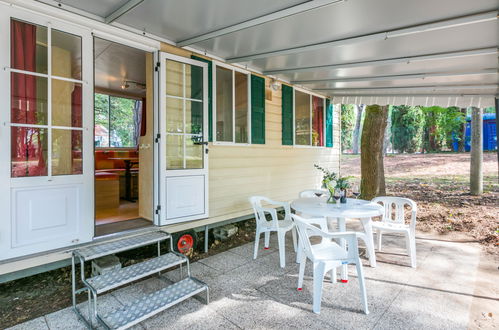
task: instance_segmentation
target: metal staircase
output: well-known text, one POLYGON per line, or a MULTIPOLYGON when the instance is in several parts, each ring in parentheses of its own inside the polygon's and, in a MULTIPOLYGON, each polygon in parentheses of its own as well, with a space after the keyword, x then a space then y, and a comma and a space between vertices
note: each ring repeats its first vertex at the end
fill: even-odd
POLYGON ((148 233, 125 238, 80 249, 73 251, 72 260, 72 293, 73 309, 80 319, 86 324, 88 328, 93 329, 95 320, 107 329, 126 329, 186 299, 204 292, 206 296, 206 303, 209 303, 209 290, 207 285, 191 276, 188 257, 173 251, 172 235, 161 230, 148 233), (105 315, 99 314, 98 295, 119 287, 173 267, 179 266, 183 278, 182 268, 185 264, 187 268, 187 276, 179 281, 175 283, 127 304, 117 310, 105 315), (154 258, 123 268, 115 270, 90 278, 85 278, 85 262, 104 256, 133 249, 152 244, 157 244, 158 256, 154 258), (88 291, 88 311, 89 319, 85 318, 76 304, 76 294, 88 291), (160 253, 160 243, 166 240, 170 241, 170 252, 164 255, 160 253), (83 287, 76 289, 76 272, 77 260, 80 265, 80 274, 83 287))

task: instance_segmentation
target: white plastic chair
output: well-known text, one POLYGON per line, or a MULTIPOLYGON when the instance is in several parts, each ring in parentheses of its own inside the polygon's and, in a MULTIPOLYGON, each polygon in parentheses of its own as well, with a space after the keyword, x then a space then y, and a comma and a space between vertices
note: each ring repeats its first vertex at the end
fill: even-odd
POLYGON ((301 256, 298 283, 298 290, 302 289, 305 267, 307 258, 313 262, 313 312, 320 314, 322 293, 324 277, 327 272, 332 271, 331 281, 336 282, 336 268, 346 264, 355 264, 357 272, 361 294, 361 298, 365 314, 369 314, 362 264, 359 257, 357 240, 365 234, 353 232, 340 232, 330 233, 326 232, 327 228, 327 222, 325 218, 306 219, 297 215, 292 215, 292 218, 295 223, 299 236, 300 244, 304 252, 301 256), (347 244, 347 248, 343 248, 332 240, 340 238, 346 240, 347 244), (317 244, 312 244, 309 239, 315 236, 321 237, 321 242, 317 244))
POLYGON ((297 251, 297 245, 296 230, 290 216, 291 216, 290 203, 274 201, 268 198, 261 196, 254 196, 249 199, 254 211, 256 222, 256 233, 254 249, 254 259, 257 258, 259 244, 260 234, 264 232, 265 238, 264 247, 268 250, 270 239, 270 233, 274 231, 277 233, 280 261, 280 267, 285 268, 285 234, 291 230, 293 239, 294 250, 297 251), (272 205, 283 207, 285 212, 284 219, 280 220, 278 218, 276 209, 271 207, 263 207, 262 202, 272 205), (266 215, 268 213, 271 217, 271 221, 267 220, 266 215))
POLYGON ((415 234, 417 210, 417 206, 415 202, 408 198, 383 196, 374 198, 372 201, 383 205, 384 209, 384 214, 381 221, 373 221, 372 224, 373 230, 376 230, 377 234, 377 247, 378 251, 381 251, 382 243, 382 232, 393 232, 405 234, 406 242, 406 247, 411 260, 411 267, 416 268, 416 251, 415 234), (408 206, 411 213, 409 225, 405 223, 405 207, 408 206))
POLYGON ((299 198, 318 198, 318 195, 317 197, 316 193, 320 193, 324 195, 325 197, 329 197, 329 193, 327 190, 315 189, 308 189, 310 190, 305 190, 300 192, 299 194, 299 198))

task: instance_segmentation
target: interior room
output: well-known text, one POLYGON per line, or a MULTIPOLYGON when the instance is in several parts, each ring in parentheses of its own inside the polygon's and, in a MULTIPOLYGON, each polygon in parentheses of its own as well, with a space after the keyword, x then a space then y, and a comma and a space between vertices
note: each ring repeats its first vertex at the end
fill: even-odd
POLYGON ((152 171, 152 102, 148 102, 152 94, 152 57, 150 53, 121 44, 96 37, 94 41, 94 68, 95 72, 94 101, 94 150, 95 172, 95 237, 152 225, 152 196, 153 192, 152 171))

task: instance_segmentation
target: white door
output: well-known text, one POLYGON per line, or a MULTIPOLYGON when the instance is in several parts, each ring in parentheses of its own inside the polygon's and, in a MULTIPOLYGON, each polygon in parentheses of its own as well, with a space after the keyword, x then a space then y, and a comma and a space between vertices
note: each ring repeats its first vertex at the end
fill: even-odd
POLYGON ((4 6, 0 15, 0 87, 0 207, 2 219, 0 223, 0 260, 66 247, 91 240, 93 236, 93 148, 92 43, 90 31, 62 22, 4 6))
POLYGON ((159 71, 160 92, 159 99, 159 157, 160 197, 159 224, 163 225, 199 219, 208 217, 208 160, 207 137, 207 87, 208 83, 207 74, 207 64, 202 62, 164 53, 161 53, 159 71))

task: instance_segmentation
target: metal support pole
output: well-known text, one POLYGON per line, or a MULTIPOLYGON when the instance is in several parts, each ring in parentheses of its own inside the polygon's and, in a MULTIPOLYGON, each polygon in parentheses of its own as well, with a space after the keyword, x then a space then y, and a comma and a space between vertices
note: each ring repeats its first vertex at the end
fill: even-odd
POLYGON ((470 190, 472 195, 481 195, 483 192, 483 123, 482 108, 472 107, 471 128, 471 151, 470 174, 470 190))
POLYGON ((209 246, 208 242, 209 234, 209 227, 207 224, 205 227, 204 236, 205 234, 204 241, 204 252, 207 253, 208 253, 209 246))

